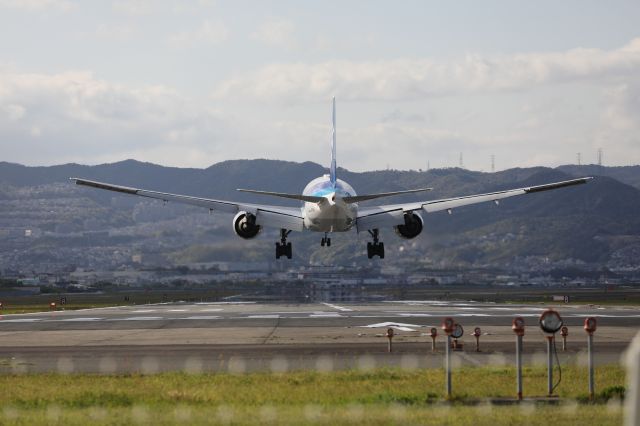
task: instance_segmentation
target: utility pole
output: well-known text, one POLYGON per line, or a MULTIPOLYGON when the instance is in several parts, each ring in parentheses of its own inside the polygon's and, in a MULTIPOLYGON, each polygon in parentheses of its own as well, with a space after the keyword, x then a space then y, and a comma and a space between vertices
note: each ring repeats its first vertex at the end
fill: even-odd
POLYGON ((495 155, 492 154, 491 157, 491 172, 494 173, 495 171, 495 155))
POLYGON ((599 148, 597 153, 598 165, 598 166, 602 167, 603 157, 603 149, 601 148, 599 148))
POLYGON ((579 151, 576 155, 577 161, 577 165, 580 166, 581 164, 581 154, 579 151))
POLYGON ((459 166, 460 168, 464 168, 463 161, 463 154, 464 153, 460 152, 459 157, 459 166))

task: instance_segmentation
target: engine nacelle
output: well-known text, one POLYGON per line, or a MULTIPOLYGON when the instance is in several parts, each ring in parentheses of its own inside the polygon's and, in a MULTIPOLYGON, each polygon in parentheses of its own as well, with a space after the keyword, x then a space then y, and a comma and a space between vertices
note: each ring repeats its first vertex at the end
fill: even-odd
POLYGON ((235 216, 233 220, 233 229, 236 234, 242 238, 246 239, 250 239, 256 237, 259 232, 261 227, 255 223, 256 219, 255 215, 243 211, 239 211, 235 216))
POLYGON ((411 239, 416 237, 422 232, 423 228, 423 220, 421 216, 416 213, 411 212, 404 214, 404 219, 405 223, 402 225, 398 225, 394 227, 396 234, 402 237, 407 239, 411 239))

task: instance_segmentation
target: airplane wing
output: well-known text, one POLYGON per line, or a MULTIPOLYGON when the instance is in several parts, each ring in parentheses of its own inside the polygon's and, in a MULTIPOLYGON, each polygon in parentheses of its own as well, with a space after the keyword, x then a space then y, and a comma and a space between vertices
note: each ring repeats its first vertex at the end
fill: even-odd
POLYGON ((123 186, 77 178, 70 178, 75 184, 101 189, 160 200, 167 202, 172 201, 207 208, 211 211, 219 211, 233 214, 243 211, 256 215, 256 223, 264 227, 281 228, 298 231, 303 231, 303 222, 302 211, 300 208, 241 203, 190 196, 153 191, 123 186))
POLYGON ((410 203, 378 206, 364 208, 359 210, 356 224, 358 232, 368 231, 367 230, 389 226, 394 226, 404 224, 404 213, 417 211, 421 210, 427 213, 431 213, 446 210, 450 212, 452 209, 464 206, 486 202, 493 201, 497 203, 502 199, 514 196, 546 191, 586 183, 593 177, 584 177, 581 178, 523 188, 513 189, 488 193, 443 199, 410 203))

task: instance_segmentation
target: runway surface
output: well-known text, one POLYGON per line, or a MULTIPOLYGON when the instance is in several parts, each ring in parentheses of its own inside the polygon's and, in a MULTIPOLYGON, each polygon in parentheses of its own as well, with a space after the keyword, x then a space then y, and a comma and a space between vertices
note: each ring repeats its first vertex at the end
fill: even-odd
MULTIPOLYGON (((429 329, 437 326, 439 334, 442 318, 450 316, 465 327, 464 350, 455 354, 459 365, 502 364, 511 362, 514 349, 511 322, 515 316, 523 317, 528 326, 525 336, 525 363, 544 362, 544 337, 538 327, 538 317, 548 305, 504 305, 469 302, 413 301, 391 301, 375 303, 262 304, 247 302, 223 303, 182 303, 132 306, 0 316, 0 372, 58 371, 109 372, 149 372, 175 370, 206 371, 286 370, 291 369, 362 368, 379 365, 393 365, 417 367, 438 366, 442 363, 443 336, 437 338, 438 352, 432 353, 429 329), (393 353, 387 353, 387 339, 383 336, 388 327, 394 328, 393 353), (469 335, 475 327, 481 327, 480 352, 476 352, 475 338, 469 335)), ((569 329, 566 352, 561 353, 565 362, 585 362, 586 333, 581 329, 585 317, 592 316, 598 319, 597 344, 597 361, 601 363, 618 362, 622 352, 640 328, 640 310, 635 307, 616 307, 560 305, 553 307, 559 311, 569 329)))

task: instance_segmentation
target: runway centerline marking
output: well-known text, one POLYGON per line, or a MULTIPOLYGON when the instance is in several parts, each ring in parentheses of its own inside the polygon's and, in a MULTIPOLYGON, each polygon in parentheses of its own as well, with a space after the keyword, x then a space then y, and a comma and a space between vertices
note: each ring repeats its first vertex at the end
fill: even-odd
POLYGON ((114 320, 133 321, 145 321, 162 320, 166 318, 161 317, 145 316, 141 316, 139 317, 131 317, 120 319, 112 319, 114 320))
POLYGON ((344 312, 350 312, 353 310, 348 308, 324 302, 322 304, 331 308, 334 309, 344 312))
POLYGON ((89 317, 89 318, 82 317, 78 318, 74 318, 57 320, 57 321, 70 322, 82 322, 87 321, 85 322, 94 321, 100 321, 104 318, 93 318, 89 317))
POLYGON ((217 316, 189 316, 191 317, 179 318, 177 319, 188 320, 209 320, 220 319, 223 317, 217 316))

